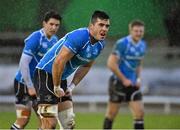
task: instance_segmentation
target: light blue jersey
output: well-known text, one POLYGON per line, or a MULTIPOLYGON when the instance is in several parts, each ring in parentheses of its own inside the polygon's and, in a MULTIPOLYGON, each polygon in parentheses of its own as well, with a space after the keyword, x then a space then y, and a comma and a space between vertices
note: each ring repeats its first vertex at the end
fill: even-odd
POLYGON ((86 64, 91 61, 95 60, 96 58, 100 53, 103 49, 105 45, 105 42, 103 41, 99 41, 96 43, 92 45, 90 42, 90 36, 88 28, 82 28, 75 30, 67 34, 56 43, 45 55, 38 64, 37 67, 39 69, 44 70, 49 73, 52 74, 52 65, 57 55, 62 47, 63 46, 67 48, 73 53, 74 53, 74 57, 69 61, 67 62, 62 75, 62 80, 66 79, 69 75, 70 75, 80 66, 86 64))
POLYGON ((137 74, 136 70, 144 56, 146 51, 146 43, 142 40, 141 40, 137 43, 133 43, 133 41, 130 35, 128 36, 123 38, 117 41, 113 50, 113 53, 120 57, 119 66, 120 71, 125 75, 125 77, 132 81, 133 85, 137 84, 136 83, 137 78, 137 74))
MULTIPOLYGON (((37 64, 44 55, 58 40, 57 36, 54 35, 50 38, 52 39, 48 39, 45 34, 43 29, 39 30, 34 32, 28 37, 24 40, 25 46, 23 50, 23 53, 27 55, 32 56, 32 59, 29 65, 29 66, 30 71, 31 79, 33 79, 33 75, 34 75, 35 68, 37 64)), ((17 71, 15 79, 20 82, 24 84, 24 79, 23 81, 22 75, 19 69, 18 72, 17 71)))

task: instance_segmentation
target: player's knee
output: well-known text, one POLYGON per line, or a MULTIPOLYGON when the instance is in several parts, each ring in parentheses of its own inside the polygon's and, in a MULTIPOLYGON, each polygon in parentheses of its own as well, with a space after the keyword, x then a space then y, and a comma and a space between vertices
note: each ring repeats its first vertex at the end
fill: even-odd
POLYGON ((75 120, 74 119, 75 115, 73 111, 73 108, 70 108, 61 112, 59 112, 58 116, 62 125, 63 128, 66 129, 73 129, 75 125, 75 120))
POLYGON ((112 111, 110 111, 108 117, 109 115, 110 119, 114 119, 115 115, 116 117, 116 112, 112 111))
POLYGON ((41 117, 46 117, 44 118, 48 117, 46 118, 51 117, 57 117, 58 113, 58 106, 56 105, 39 105, 38 108, 37 112, 40 116, 41 117))
POLYGON ((116 116, 118 112, 118 110, 116 110, 113 108, 114 109, 109 109, 106 115, 109 119, 113 120, 116 116))

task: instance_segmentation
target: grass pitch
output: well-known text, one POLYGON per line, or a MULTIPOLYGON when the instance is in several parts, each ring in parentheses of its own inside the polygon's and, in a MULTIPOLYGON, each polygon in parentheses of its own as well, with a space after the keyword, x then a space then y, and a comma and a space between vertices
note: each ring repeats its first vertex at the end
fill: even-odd
MULTIPOLYGON (((145 117, 145 128, 148 129, 180 129, 180 115, 172 115, 154 114, 146 114, 145 117)), ((76 123, 76 129, 102 129, 103 122, 104 118, 104 114, 102 113, 76 113, 76 119, 75 117, 76 123)), ((119 114, 116 119, 113 126, 114 129, 132 129, 133 127, 132 122, 133 124, 132 116, 129 114, 119 114)), ((11 124, 15 121, 15 113, 13 112, 0 112, 0 129, 9 129, 11 124)), ((37 119, 35 115, 33 114, 29 123, 26 128, 29 129, 37 128, 37 119)))

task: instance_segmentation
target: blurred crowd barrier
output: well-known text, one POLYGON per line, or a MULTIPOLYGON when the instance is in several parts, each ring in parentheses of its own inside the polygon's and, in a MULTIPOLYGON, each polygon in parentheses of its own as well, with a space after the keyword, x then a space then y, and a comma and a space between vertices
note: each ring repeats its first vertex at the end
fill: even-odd
MULTIPOLYGON (((178 111, 180 104, 180 81, 176 79, 180 76, 180 69, 170 69, 172 70, 153 68, 144 68, 142 72, 142 85, 141 90, 144 95, 143 101, 144 101, 146 107, 146 111, 153 112, 159 112, 168 114, 173 112, 175 113, 179 113, 178 111)), ((75 104, 76 111, 88 111, 90 112, 105 111, 105 106, 108 100, 108 81, 111 73, 106 67, 100 67, 94 66, 87 75, 78 86, 74 89, 73 94, 73 100, 75 104)), ((17 65, 10 65, 6 66, 4 65, 0 65, 0 74, 1 72, 0 79, 1 82, 0 87, 0 104, 14 104, 15 98, 13 91, 14 91, 13 84, 14 76, 18 67, 17 65)), ((67 80, 70 82, 73 75, 67 80)))
MULTIPOLYGON (((144 68, 141 75, 142 75, 142 89, 141 87, 142 92, 146 95, 156 95, 179 96, 180 94, 180 80, 176 79, 180 76, 180 69, 173 69, 167 70, 169 69, 155 68, 144 68)), ((79 95, 107 95, 108 93, 108 81, 111 74, 111 72, 105 67, 98 67, 94 66, 87 75, 81 82, 74 90, 74 94, 79 95)), ((0 79, 1 82, 0 87, 0 93, 1 95, 8 94, 13 94, 13 83, 15 74, 18 68, 18 65, 0 65, 0 74, 1 72, 0 79)), ((71 78, 73 75, 67 80, 71 82, 71 78)))

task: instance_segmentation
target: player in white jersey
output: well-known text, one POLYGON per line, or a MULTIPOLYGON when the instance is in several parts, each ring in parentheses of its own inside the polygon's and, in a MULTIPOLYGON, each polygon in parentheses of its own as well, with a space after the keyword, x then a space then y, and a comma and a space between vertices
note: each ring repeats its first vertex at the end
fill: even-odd
POLYGON ((31 108, 32 106, 36 113, 37 109, 37 104, 36 93, 33 82, 33 77, 36 65, 44 55, 58 40, 56 35, 55 35, 58 30, 60 25, 61 17, 57 12, 53 11, 50 11, 45 14, 43 22, 43 28, 39 30, 34 32, 26 38, 24 42, 25 46, 23 50, 19 65, 19 69, 16 75, 14 82, 14 88, 16 99, 15 106, 16 104, 16 112, 17 118, 15 122, 11 127, 11 129, 24 129, 27 124, 30 118, 31 112, 31 108))
POLYGON ((109 96, 110 98, 108 103, 107 110, 104 122, 103 128, 106 129, 112 129, 112 127, 113 121, 118 113, 120 106, 121 102, 128 102, 133 114, 134 122, 134 128, 137 129, 142 129, 144 128, 144 124, 143 119, 144 113, 142 99, 142 95, 139 89, 140 89, 140 74, 142 67, 142 61, 146 51, 146 43, 142 40, 144 33, 144 25, 143 21, 135 20, 130 23, 129 27, 130 35, 126 37, 124 37, 117 41, 117 42, 114 47, 112 54, 111 53, 108 59, 107 64, 109 68, 113 73, 114 74, 110 77, 109 84, 109 96))
POLYGON ((41 116, 42 125, 41 129, 52 129, 56 127, 58 116, 64 129, 73 129, 74 125, 75 125, 72 99, 71 94, 72 96, 72 91, 77 84, 81 81, 88 72, 94 63, 95 60, 100 53, 103 49, 105 45, 104 41, 108 32, 110 23, 108 15, 103 11, 95 11, 92 16, 88 28, 81 28, 73 31, 67 34, 56 43, 46 54, 38 64, 36 68, 35 79, 35 85, 38 97, 38 112, 41 116), (66 78, 70 76, 75 70, 74 78, 68 86, 67 84, 66 78), (59 108, 59 113, 57 112, 59 108))

